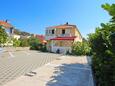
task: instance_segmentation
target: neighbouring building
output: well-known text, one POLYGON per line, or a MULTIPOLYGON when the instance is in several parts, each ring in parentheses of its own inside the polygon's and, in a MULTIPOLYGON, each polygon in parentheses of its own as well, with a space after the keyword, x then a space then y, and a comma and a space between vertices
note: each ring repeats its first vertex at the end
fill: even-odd
POLYGON ((0 20, 0 26, 5 29, 8 35, 11 36, 9 35, 13 34, 13 26, 6 21, 8 20, 4 21, 0 20))
POLYGON ((40 35, 36 34, 35 37, 39 39, 40 43, 45 44, 46 44, 45 36, 44 35, 40 35))
POLYGON ((9 38, 8 39, 6 43, 2 45, 7 46, 12 46, 13 44, 13 42, 11 40, 13 33, 13 26, 9 23, 6 21, 8 20, 4 21, 0 20, 0 27, 4 28, 6 32, 7 33, 9 38))
POLYGON ((11 36, 15 39, 17 39, 17 40, 21 38, 21 36, 16 34, 14 34, 11 36))
POLYGON ((45 33, 45 38, 47 42, 47 50, 51 52, 55 52, 59 51, 61 53, 65 53, 69 51, 70 53, 71 51, 71 47, 73 43, 78 41, 81 42, 82 42, 82 37, 77 27, 75 26, 77 25, 72 25, 67 23, 69 22, 65 23, 67 24, 55 26, 47 27, 45 33))

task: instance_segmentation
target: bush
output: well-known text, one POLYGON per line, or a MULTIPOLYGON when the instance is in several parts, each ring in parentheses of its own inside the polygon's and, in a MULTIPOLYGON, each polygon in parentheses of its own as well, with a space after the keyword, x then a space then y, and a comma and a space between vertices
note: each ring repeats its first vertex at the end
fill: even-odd
POLYGON ((19 47, 20 45, 20 40, 16 39, 13 39, 13 46, 15 47, 19 47))
POLYGON ((91 49, 89 46, 88 42, 77 42, 73 44, 72 49, 72 54, 75 55, 90 55, 91 49))
POLYGON ((40 43, 38 38, 31 37, 29 40, 30 45, 30 49, 33 50, 38 50, 43 52, 47 52, 46 45, 41 43, 40 43))
POLYGON ((111 24, 101 24, 102 27, 101 28, 97 28, 95 32, 95 33, 89 35, 89 39, 93 52, 93 62, 92 66, 96 80, 96 85, 99 86, 114 86, 115 84, 115 51, 114 53, 115 49, 115 40, 114 36, 115 38, 114 32, 115 34, 115 28, 113 29, 111 28, 111 24))
POLYGON ((38 38, 33 37, 32 36, 29 40, 30 49, 34 50, 38 50, 38 47, 40 43, 38 38))
POLYGON ((47 49, 45 44, 39 44, 38 46, 38 50, 39 50, 43 52, 47 52, 47 49))
POLYGON ((23 38, 25 39, 19 39, 20 41, 20 47, 29 47, 29 39, 27 38, 23 38))

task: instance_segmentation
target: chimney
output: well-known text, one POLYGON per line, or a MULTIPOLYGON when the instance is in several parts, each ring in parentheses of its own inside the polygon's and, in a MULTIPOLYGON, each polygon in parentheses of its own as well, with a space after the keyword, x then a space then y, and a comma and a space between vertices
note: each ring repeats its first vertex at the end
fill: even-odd
POLYGON ((65 25, 68 25, 68 23, 67 21, 65 25))
POLYGON ((6 18, 5 22, 8 23, 8 20, 6 18))

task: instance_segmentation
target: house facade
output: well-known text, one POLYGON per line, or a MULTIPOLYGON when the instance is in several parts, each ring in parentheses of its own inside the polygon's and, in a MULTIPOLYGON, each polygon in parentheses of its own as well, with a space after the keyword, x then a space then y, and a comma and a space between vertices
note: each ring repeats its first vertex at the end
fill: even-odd
POLYGON ((69 51, 70 53, 71 51, 71 47, 75 41, 76 43, 77 41, 82 42, 82 37, 77 27, 75 26, 77 25, 71 25, 67 23, 66 24, 55 26, 47 27, 45 33, 45 38, 47 42, 47 50, 51 52, 55 52, 59 51, 61 53, 65 53, 69 51))
POLYGON ((8 35, 11 36, 9 35, 13 34, 13 26, 6 21, 8 20, 4 21, 0 20, 0 26, 5 29, 8 35))

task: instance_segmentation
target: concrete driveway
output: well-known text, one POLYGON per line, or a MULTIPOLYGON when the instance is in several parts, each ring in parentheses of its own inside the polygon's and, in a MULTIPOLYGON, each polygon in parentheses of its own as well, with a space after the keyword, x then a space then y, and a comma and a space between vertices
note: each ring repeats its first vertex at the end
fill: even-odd
MULTIPOLYGON (((29 72, 44 65, 45 64, 50 62, 54 60, 58 57, 60 56, 60 55, 48 53, 41 53, 37 51, 23 50, 25 51, 8 51, 1 54, 0 55, 0 86, 1 86, 12 80, 13 80, 20 76, 24 75, 29 72)), ((15 86, 17 86, 16 84, 15 86)))

